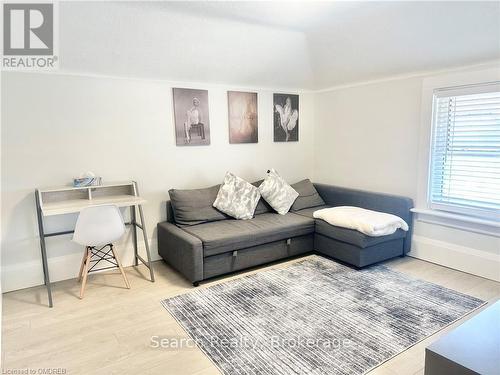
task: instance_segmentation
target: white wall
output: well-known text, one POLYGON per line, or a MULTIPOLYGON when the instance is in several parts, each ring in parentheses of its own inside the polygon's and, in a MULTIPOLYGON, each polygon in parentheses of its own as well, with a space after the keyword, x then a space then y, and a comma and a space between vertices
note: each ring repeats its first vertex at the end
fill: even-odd
MULTIPOLYGON (((171 188, 193 188, 207 186, 221 182, 226 171, 231 171, 251 181, 262 178, 268 168, 275 167, 290 183, 311 175, 313 150, 314 94, 300 93, 300 112, 299 143, 274 143, 272 132, 272 91, 258 91, 259 129, 259 143, 234 145, 228 143, 227 106, 227 89, 245 90, 245 87, 234 87, 203 85, 193 86, 209 90, 211 146, 176 147, 173 126, 171 83, 163 81, 136 80, 70 75, 23 73, 5 73, 2 78, 2 137, 1 141, 2 177, 2 288, 6 291, 42 284, 42 273, 33 194, 36 187, 66 184, 83 171, 90 170, 110 181, 132 179, 137 180, 142 194, 148 201, 144 209, 154 257, 158 259, 156 244, 156 223, 166 219, 164 201, 168 199, 167 191, 171 188)), ((82 249, 70 242, 70 236, 47 239, 52 281, 74 277, 77 273, 82 249)), ((48 231, 73 227, 77 216, 52 217, 46 222, 48 231)), ((124 240, 119 248, 126 264, 132 264, 130 241, 124 240)), ((188 84, 175 83, 176 87, 194 87, 188 84)))
POLYGON ((416 196, 418 137, 421 91, 421 78, 390 81, 317 93, 315 103, 316 112, 314 177, 317 182, 333 183, 343 186, 404 195, 412 197, 416 196))
MULTIPOLYGON (((433 95, 423 95, 423 85, 429 77, 408 77, 404 78, 355 85, 317 93, 315 100, 315 110, 314 177, 315 181, 368 190, 398 194, 412 197, 419 208, 425 208, 426 173, 428 162, 428 137, 431 125, 427 112, 433 95)), ((430 223, 417 216, 410 255, 496 280, 500 280, 500 236, 482 234, 448 226, 451 223, 430 223)), ((482 77, 477 68, 460 72, 462 77, 468 77, 471 83, 482 77)), ((467 81, 457 79, 456 72, 444 87, 462 84, 467 81)), ((441 72, 432 79, 438 83, 440 77, 450 76, 450 72, 441 72)), ((498 66, 494 66, 492 79, 500 79, 498 66)))
MULTIPOLYGON (((185 188, 206 186, 220 182, 226 170, 230 170, 249 180, 259 179, 270 166, 275 167, 291 182, 310 176, 316 181, 413 197, 420 206, 418 186, 423 186, 419 171, 424 163, 421 130, 429 125, 422 119, 422 84, 427 77, 402 78, 339 88, 330 91, 300 93, 300 142, 285 144, 272 142, 272 93, 283 90, 265 91, 242 87, 175 83, 177 87, 196 87, 209 89, 211 133, 211 146, 176 147, 172 119, 171 82, 78 75, 22 73, 4 73, 2 79, 2 216, 2 286, 5 291, 41 284, 42 278, 33 195, 35 187, 65 184, 82 171, 91 170, 108 180, 136 179, 148 201, 145 210, 153 255, 157 258, 155 225, 165 219, 164 202, 170 187, 185 188), (259 144, 232 145, 228 144, 226 89, 259 91, 259 144)), ((416 220, 411 255, 494 279, 500 279, 500 238, 416 220)), ((70 242, 69 237, 48 239, 51 274, 53 280, 72 278, 77 273, 82 250, 70 242)), ((47 230, 67 229, 73 226, 77 216, 51 217, 47 224, 47 230)), ((125 264, 131 264, 132 256, 129 237, 119 247, 125 264)))

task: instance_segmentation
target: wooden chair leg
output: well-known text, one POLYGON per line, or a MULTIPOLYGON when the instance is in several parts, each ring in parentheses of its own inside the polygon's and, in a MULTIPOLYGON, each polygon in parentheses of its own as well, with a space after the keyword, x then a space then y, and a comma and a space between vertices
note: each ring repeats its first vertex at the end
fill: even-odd
POLYGON ((122 275, 126 285, 127 289, 130 289, 130 285, 127 278, 123 268, 119 259, 117 256, 115 251, 113 245, 109 245, 111 246, 111 250, 115 259, 119 269, 122 275))
POLYGON ((85 288, 87 280, 89 265, 92 253, 92 251, 90 247, 87 247, 86 251, 87 253, 86 260, 85 258, 85 263, 83 271, 83 278, 80 293, 80 299, 83 299, 85 288))
POLYGON ((80 269, 78 276, 78 281, 79 283, 82 279, 83 271, 85 263, 87 256, 87 252, 88 248, 86 247, 85 246, 85 251, 83 253, 80 269))

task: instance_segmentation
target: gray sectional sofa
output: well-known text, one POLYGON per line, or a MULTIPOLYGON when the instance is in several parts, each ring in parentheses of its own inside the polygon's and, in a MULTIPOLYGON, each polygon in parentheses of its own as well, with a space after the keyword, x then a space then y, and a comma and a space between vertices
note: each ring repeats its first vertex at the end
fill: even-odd
POLYGON ((292 185, 300 194, 288 214, 284 215, 277 214, 262 200, 258 204, 254 218, 249 220, 236 220, 230 218, 213 208, 212 204, 217 194, 218 186, 205 189, 189 190, 170 190, 171 201, 167 201, 167 221, 158 224, 158 250, 161 257, 195 285, 206 279, 285 258, 313 252, 328 256, 357 267, 362 267, 398 256, 404 256, 410 249, 412 226, 412 200, 408 198, 345 188, 322 184, 311 184, 309 180, 305 180, 292 185), (355 206, 390 213, 400 217, 408 223, 410 230, 406 232, 400 229, 393 234, 381 237, 369 237, 355 230, 333 226, 322 220, 313 218, 313 211, 331 206, 355 206))

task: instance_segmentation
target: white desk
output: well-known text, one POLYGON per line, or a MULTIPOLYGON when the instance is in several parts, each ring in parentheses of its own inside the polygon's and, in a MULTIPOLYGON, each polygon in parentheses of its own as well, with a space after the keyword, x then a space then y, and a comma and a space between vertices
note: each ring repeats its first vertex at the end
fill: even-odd
POLYGON ((146 201, 139 196, 137 184, 134 180, 126 182, 105 184, 99 186, 75 187, 70 186, 40 189, 35 190, 36 206, 44 275, 44 281, 47 288, 49 307, 53 306, 51 289, 46 249, 45 238, 49 237, 69 234, 74 232, 73 230, 50 233, 45 233, 43 221, 44 217, 58 215, 80 212, 84 208, 95 206, 111 204, 121 207, 130 207, 131 213, 131 221, 124 224, 132 226, 132 231, 134 247, 134 262, 136 267, 140 261, 149 269, 151 281, 154 282, 154 274, 152 266, 148 239, 146 232, 144 216, 142 206, 146 201), (143 234, 145 245, 147 261, 138 254, 137 237, 137 228, 141 229, 143 234), (136 207, 138 207, 140 219, 140 225, 136 219, 136 207))

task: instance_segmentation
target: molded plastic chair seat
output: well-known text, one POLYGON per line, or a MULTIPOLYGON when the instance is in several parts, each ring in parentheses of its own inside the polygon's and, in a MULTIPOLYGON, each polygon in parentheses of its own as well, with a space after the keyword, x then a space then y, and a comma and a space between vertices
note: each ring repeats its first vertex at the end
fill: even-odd
POLYGON ((74 231, 73 241, 85 246, 85 250, 82 261, 78 278, 79 281, 83 279, 79 298, 83 298, 87 277, 90 272, 98 271, 102 269, 94 269, 99 262, 104 261, 112 265, 105 268, 118 268, 123 276, 127 288, 131 288, 124 271, 114 250, 112 243, 122 237, 125 232, 125 227, 120 210, 115 205, 104 205, 86 208, 80 212, 74 231), (105 250, 106 246, 110 248, 105 250))
POLYGON ((125 232, 125 228, 120 210, 115 205, 105 205, 86 208, 80 212, 76 225, 73 238, 74 241, 84 246, 101 246, 109 244, 121 238, 125 232))

